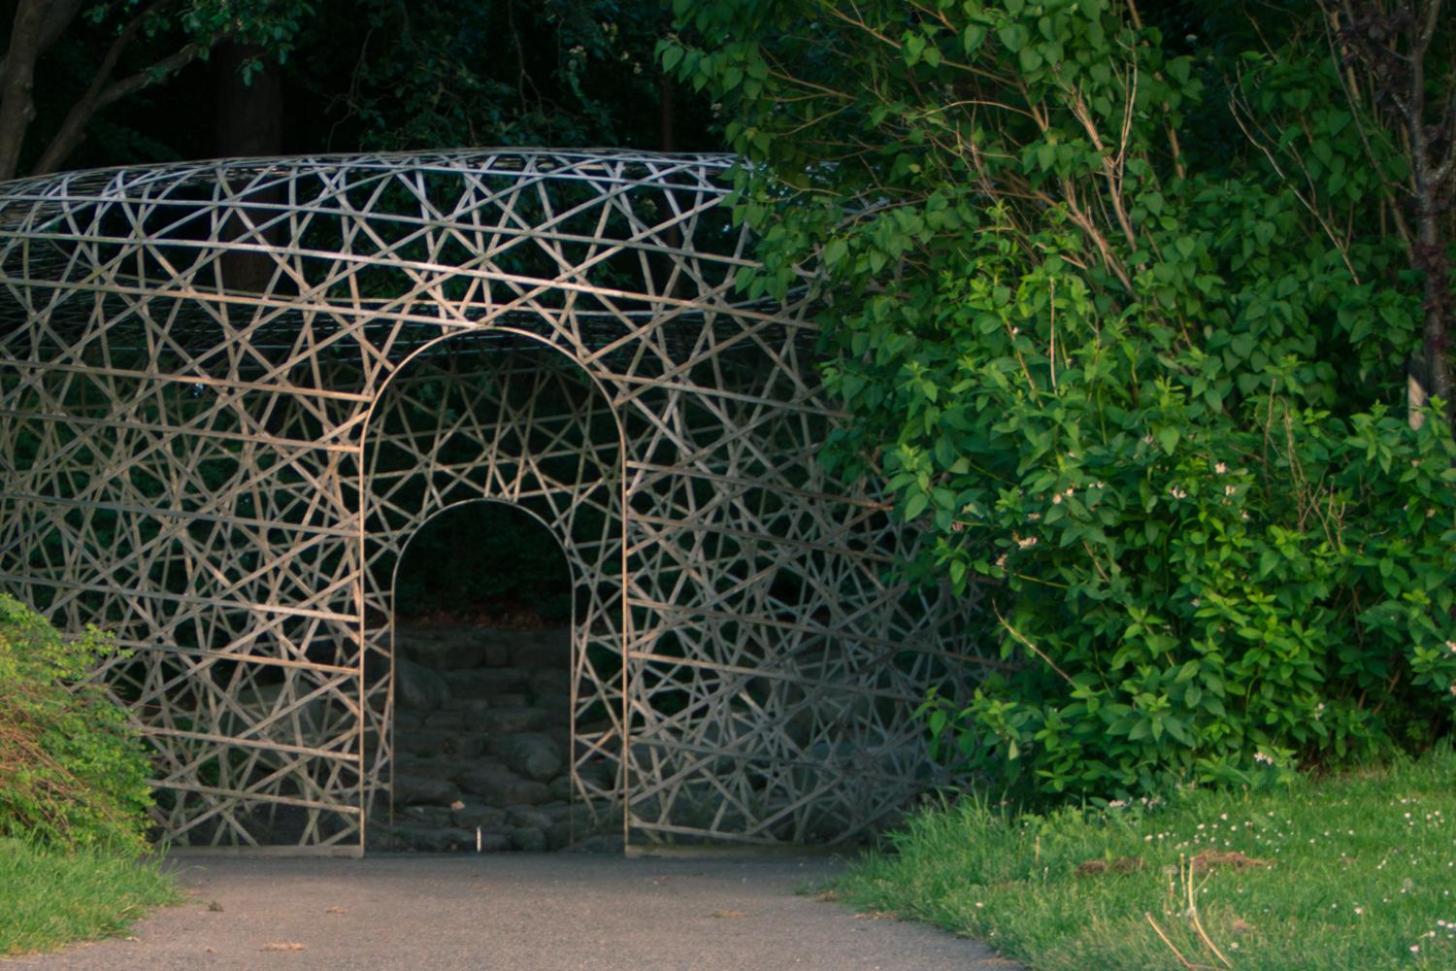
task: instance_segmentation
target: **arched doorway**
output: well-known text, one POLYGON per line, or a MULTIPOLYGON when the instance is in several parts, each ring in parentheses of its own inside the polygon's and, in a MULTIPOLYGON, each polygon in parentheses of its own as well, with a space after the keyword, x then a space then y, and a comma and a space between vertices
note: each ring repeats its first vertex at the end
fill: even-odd
MULTIPOLYGON (((461 841, 459 830, 471 834, 465 849, 473 849, 478 825, 483 848, 504 848, 486 833, 541 827, 520 817, 533 804, 566 801, 583 811, 572 818, 571 832, 599 831, 618 820, 623 786, 621 759, 625 635, 621 431, 604 391, 564 353, 525 333, 500 329, 457 336, 425 344, 391 378, 368 419, 361 493, 364 498, 365 757, 373 787, 366 805, 372 820, 400 822, 401 803, 432 804, 417 790, 395 800, 396 745, 401 709, 401 667, 409 690, 410 661, 397 664, 398 582, 405 550, 435 516, 466 514, 483 503, 510 504, 544 529, 564 553, 571 575, 571 618, 567 631, 565 784, 546 778, 549 769, 536 765, 537 778, 523 768, 531 753, 513 753, 509 761, 522 763, 513 795, 502 791, 516 784, 502 776, 493 785, 477 777, 463 793, 479 798, 450 800, 464 805, 432 828, 457 830, 442 842, 427 838, 425 848, 444 849, 461 841), (517 809, 517 819, 501 822, 485 809, 517 809), (475 822, 457 814, 476 808, 475 822)), ((488 696, 474 714, 440 715, 441 732, 459 731, 462 739, 439 754, 458 758, 475 746, 505 763, 500 742, 464 723, 488 710, 488 696)), ((517 848, 544 848, 536 840, 515 839, 517 848)), ((497 715, 496 735, 513 734, 497 715)), ((561 826, 547 843, 560 843, 561 826)), ((514 734, 532 734, 519 723, 514 734)))
MULTIPOLYGON (((397 560, 394 573, 394 816, 371 827, 371 846, 383 849, 429 851, 555 850, 578 844, 595 834, 588 811, 575 797, 569 756, 572 750, 571 648, 576 580, 561 542, 538 516, 513 504, 487 499, 463 501, 443 509, 415 531, 397 560)), ((585 768, 588 778, 603 767, 598 762, 585 768)))

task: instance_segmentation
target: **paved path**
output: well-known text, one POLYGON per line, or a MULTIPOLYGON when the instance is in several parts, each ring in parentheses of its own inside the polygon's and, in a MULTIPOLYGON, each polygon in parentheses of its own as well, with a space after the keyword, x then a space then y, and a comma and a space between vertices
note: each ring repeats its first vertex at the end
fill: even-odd
POLYGON ((189 899, 138 924, 134 938, 76 946, 57 954, 0 963, 4 971, 24 969, 338 968, 359 969, 500 969, 504 971, 655 971, 659 969, 763 969, 1016 971, 1016 966, 972 942, 924 926, 866 915, 813 894, 841 865, 832 858, 713 859, 625 859, 611 856, 502 854, 482 856, 373 856, 363 861, 179 856, 174 863, 189 899))

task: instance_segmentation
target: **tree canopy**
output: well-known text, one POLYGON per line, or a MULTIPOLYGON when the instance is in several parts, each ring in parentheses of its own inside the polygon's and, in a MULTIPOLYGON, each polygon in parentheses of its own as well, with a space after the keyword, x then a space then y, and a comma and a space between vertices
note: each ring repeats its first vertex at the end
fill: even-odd
POLYGON ((654 48, 670 17, 656 0, 453 0, 421 5, 392 0, 121 0, 87 5, 78 0, 11 0, 0 20, 10 25, 0 77, 0 178, 74 167, 233 155, 490 145, 616 146, 694 150, 718 147, 707 105, 670 81, 655 61, 654 48))

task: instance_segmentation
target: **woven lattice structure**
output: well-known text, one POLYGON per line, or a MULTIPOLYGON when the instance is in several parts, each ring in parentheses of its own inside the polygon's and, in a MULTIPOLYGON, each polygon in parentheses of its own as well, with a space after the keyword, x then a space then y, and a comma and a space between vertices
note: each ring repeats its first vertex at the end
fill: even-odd
POLYGON ((103 673, 155 746, 160 822, 177 843, 279 844, 358 853, 370 815, 387 811, 391 772, 393 571, 409 536, 440 509, 485 497, 520 504, 552 529, 568 555, 576 586, 573 759, 615 767, 610 786, 575 778, 577 797, 636 841, 705 838, 754 842, 845 839, 885 819, 932 781, 912 711, 928 687, 969 676, 967 607, 948 598, 908 593, 885 578, 903 543, 870 485, 830 481, 813 456, 833 419, 816 389, 813 334, 802 303, 766 306, 734 291, 747 246, 722 206, 728 158, 516 151, 235 161, 80 173, 0 185, 0 586, 38 605, 62 625, 105 624, 131 652, 103 673))

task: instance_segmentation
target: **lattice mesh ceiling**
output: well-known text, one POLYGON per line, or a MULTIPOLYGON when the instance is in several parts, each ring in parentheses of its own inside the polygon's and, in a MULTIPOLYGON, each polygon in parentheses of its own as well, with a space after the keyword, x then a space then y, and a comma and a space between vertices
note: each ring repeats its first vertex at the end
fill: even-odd
POLYGON ((805 305, 749 303, 733 290, 748 244, 721 206, 730 158, 514 151, 233 161, 69 174, 0 187, 0 583, 69 626, 105 623, 133 653, 104 672, 155 747, 161 823, 177 843, 288 844, 324 852, 362 852, 367 819, 384 808, 391 778, 393 565, 412 533, 443 508, 488 497, 521 504, 550 526, 567 551, 576 585, 573 759, 616 765, 611 786, 576 778, 576 797, 637 840, 709 839, 754 842, 847 839, 885 820, 934 780, 911 712, 931 684, 959 693, 976 674, 971 606, 936 592, 910 592, 887 577, 911 537, 893 529, 871 485, 831 481, 813 458, 834 417, 819 396, 805 305))

